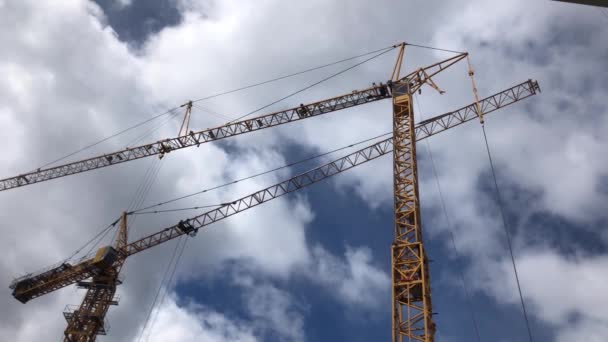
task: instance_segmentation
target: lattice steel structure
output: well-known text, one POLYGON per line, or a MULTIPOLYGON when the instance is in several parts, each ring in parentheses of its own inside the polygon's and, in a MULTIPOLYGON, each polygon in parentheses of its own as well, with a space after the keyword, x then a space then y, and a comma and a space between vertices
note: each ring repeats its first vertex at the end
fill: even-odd
POLYGON ((414 116, 409 83, 405 81, 393 84, 393 135, 394 139, 393 160, 394 192, 394 241, 391 248, 393 341, 400 341, 405 337, 410 341, 434 341, 435 324, 432 319, 432 310, 428 262, 422 241, 421 222, 419 199, 414 120, 414 116))
MULTIPOLYGON (((126 258, 163 243, 184 235, 195 236, 199 230, 219 221, 318 182, 389 153, 393 152, 394 196, 394 241, 391 247, 391 257, 393 341, 434 341, 435 325, 433 321, 428 262, 423 246, 416 162, 416 142, 536 94, 540 90, 537 82, 529 80, 457 110, 428 119, 415 124, 411 96, 425 84, 442 92, 431 78, 468 55, 463 53, 426 67, 418 69, 404 77, 399 77, 405 44, 402 44, 390 81, 367 89, 251 119, 231 123, 218 127, 96 157, 52 168, 37 171, 0 181, 0 191, 154 155, 162 156, 171 151, 311 117, 391 97, 393 108, 393 136, 323 165, 248 195, 223 204, 202 214, 179 222, 158 232, 132 242, 128 241, 127 213, 123 213, 115 246, 101 247, 95 256, 73 265, 68 262, 36 274, 29 274, 14 281, 10 286, 16 299, 23 303, 71 284, 76 284, 87 291, 83 301, 78 308, 68 308, 64 314, 68 323, 64 337, 64 341, 92 341, 109 330, 104 318, 110 306, 118 304, 115 294, 117 286, 121 283, 119 275, 126 258)), ((187 130, 192 104, 188 103, 180 132, 187 130)))
MULTIPOLYGON (((143 158, 157 155, 161 158, 169 152, 193 146, 199 147, 201 144, 280 125, 368 103, 390 98, 386 85, 380 85, 313 103, 289 109, 248 119, 225 124, 225 125, 196 132, 191 131, 186 135, 159 141, 154 143, 143 145, 66 164, 37 170, 12 177, 0 180, 0 191, 7 190, 84 172, 143 158)), ((184 119, 189 118, 190 108, 188 105, 184 119)))

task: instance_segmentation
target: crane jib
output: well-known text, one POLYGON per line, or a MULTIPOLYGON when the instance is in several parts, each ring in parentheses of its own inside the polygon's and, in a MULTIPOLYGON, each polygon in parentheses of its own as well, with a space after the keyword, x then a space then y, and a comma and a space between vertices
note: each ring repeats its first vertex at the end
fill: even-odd
MULTIPOLYGON (((158 154, 160 159, 167 153, 175 150, 192 146, 200 146, 201 143, 220 139, 315 116, 391 97, 390 85, 382 84, 363 90, 347 94, 290 109, 245 120, 229 123, 223 126, 196 132, 170 139, 159 141, 155 143, 126 149, 108 154, 45 169, 39 169, 35 171, 9 178, 0 180, 0 192, 15 188, 113 165, 158 154)), ((404 77, 399 81, 407 81, 412 91, 420 89, 425 83, 437 89, 437 87, 431 78, 466 57, 468 53, 461 53, 444 60, 416 70, 404 77)))
POLYGON ((158 142, 139 146, 58 166, 38 170, 13 177, 0 180, 0 192, 15 188, 88 171, 147 157, 157 155, 162 158, 166 154, 172 151, 193 146, 200 146, 200 144, 276 126, 368 103, 390 98, 390 94, 387 85, 380 84, 367 89, 350 93, 329 99, 273 113, 245 120, 228 123, 222 126, 195 132, 191 131, 187 135, 163 140, 158 142))

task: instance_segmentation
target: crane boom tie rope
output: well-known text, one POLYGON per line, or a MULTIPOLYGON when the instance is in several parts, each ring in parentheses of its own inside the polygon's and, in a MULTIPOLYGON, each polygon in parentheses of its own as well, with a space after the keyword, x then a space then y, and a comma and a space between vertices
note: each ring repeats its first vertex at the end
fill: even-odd
POLYGON ((530 342, 534 341, 532 336, 529 319, 527 313, 516 265, 512 245, 511 236, 508 229, 504 212, 501 194, 498 186, 496 174, 485 128, 485 124, 481 107, 479 104, 477 89, 474 79, 474 71, 471 65, 469 56, 467 56, 468 70, 468 74, 471 80, 472 89, 475 100, 477 111, 482 129, 487 153, 493 179, 502 222, 503 229, 505 233, 512 266, 517 286, 518 292, 523 314, 528 335, 530 342))
MULTIPOLYGON (((358 141, 354 143, 331 150, 307 157, 294 162, 288 163, 278 167, 257 173, 249 176, 234 180, 215 186, 192 193, 174 198, 169 200, 130 211, 127 215, 149 213, 156 213, 162 211, 146 212, 142 212, 145 210, 164 205, 197 195, 215 190, 224 187, 240 182, 278 171, 282 169, 297 165, 335 153, 367 142, 387 136, 392 134, 392 132, 388 132, 373 137, 358 141)), ((191 209, 197 209, 200 207, 211 207, 220 206, 221 204, 213 205, 201 206, 191 209)))
MULTIPOLYGON (((460 255, 456 245, 454 234, 454 228, 450 219, 440 183, 434 159, 429 140, 425 138, 425 141, 430 160, 435 181, 438 191, 442 208, 445 218, 451 240, 452 247, 454 251, 455 255, 460 255)), ((455 267, 459 270, 458 274, 460 279, 471 316, 472 323, 477 342, 481 342, 479 327, 476 316, 472 298, 468 289, 468 286, 465 280, 464 272, 462 267, 455 267)), ((420 101, 415 101, 418 108, 418 112, 424 121, 424 116, 421 107, 420 101)))
POLYGON ((340 75, 357 67, 370 61, 383 55, 396 48, 396 45, 391 47, 387 48, 376 54, 368 58, 349 67, 339 71, 324 78, 307 86, 289 94, 283 97, 263 106, 249 112, 238 117, 230 123, 238 121, 244 118, 285 100, 296 95, 314 87, 320 84, 340 75))
MULTIPOLYGON (((391 50, 397 46, 395 45, 391 46, 371 51, 332 62, 319 66, 286 75, 281 76, 268 80, 221 92, 197 99, 192 101, 193 103, 222 96, 274 82, 303 74, 321 69, 380 52, 381 55, 391 50)), ((182 106, 176 106, 150 118, 126 128, 113 134, 65 155, 38 167, 38 169, 44 168, 82 152, 129 131, 141 126, 165 115, 171 114, 182 106)))
POLYGON ((516 265, 512 245, 511 237, 507 225, 501 196, 498 185, 494 166, 489 146, 485 128, 485 124, 482 123, 482 129, 491 170, 493 178, 497 199, 502 220, 503 229, 505 233, 512 266, 517 286, 520 301, 526 326, 529 339, 530 342, 534 342, 532 335, 529 321, 524 301, 521 287, 516 265))

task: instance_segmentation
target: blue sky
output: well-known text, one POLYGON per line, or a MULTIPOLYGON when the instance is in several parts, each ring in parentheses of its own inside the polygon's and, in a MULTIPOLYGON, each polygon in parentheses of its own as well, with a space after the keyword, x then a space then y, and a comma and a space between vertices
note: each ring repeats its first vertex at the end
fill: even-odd
MULTIPOLYGON (((608 20, 597 8, 547 1, 486 2, 473 0, 457 4, 429 1, 405 3, 353 1, 347 5, 322 1, 289 4, 272 0, 250 3, 185 0, 163 1, 69 1, 61 5, 0 0, 0 41, 11 48, 0 53, 0 131, 4 150, 2 178, 31 169, 185 101, 308 68, 403 41, 470 52, 481 98, 531 78, 539 81, 543 93, 487 116, 487 128, 535 341, 603 341, 608 332, 606 284, 608 263, 607 202, 608 160, 604 156, 608 141, 606 43, 608 20)), ((390 155, 322 183, 222 222, 189 240, 176 274, 144 335, 151 341, 263 341, 386 340, 390 338, 389 248, 392 236, 392 190, 390 155)), ((390 131, 391 106, 384 101, 167 155, 162 162, 149 159, 0 193, 4 259, 0 263, 0 279, 8 285, 12 277, 50 265, 66 257, 126 208, 151 165, 163 165, 143 205, 151 204, 288 163, 390 131)), ((438 326, 437 341, 476 341, 470 311, 459 276, 464 276, 483 341, 526 341, 527 336, 515 288, 481 131, 476 121, 443 133, 418 146, 423 228, 431 266, 433 305, 438 326), (428 154, 431 147, 452 228, 446 223, 428 154), (454 231, 457 250, 450 243, 449 228, 454 231)), ((103 340, 136 341, 175 244, 169 243, 131 258, 124 271, 125 282, 120 288, 121 303, 107 315, 113 330, 103 340)), ((65 305, 79 303, 83 292, 69 288, 22 305, 5 292, 0 301, 0 340, 31 341, 61 334, 65 325, 61 313, 65 305)), ((338 66, 200 103, 193 113, 192 128, 199 129, 223 124, 223 119, 207 110, 235 118, 346 67, 338 66)), ((387 79, 394 62, 394 52, 266 110, 277 110, 350 92, 387 79)), ((415 101, 418 121, 473 102, 464 63, 435 79, 447 95, 440 96, 427 87, 415 101)), ((180 202, 175 207, 217 203, 243 195, 315 165, 314 161, 180 202)), ((132 223, 132 237, 154 232, 196 213, 145 214, 132 223)), ((447 53, 407 48, 405 65, 407 70, 449 57, 447 53)), ((142 131, 114 139, 74 158, 121 149, 142 131)), ((147 138, 147 142, 175 135, 180 125, 178 117, 147 138)), ((341 152, 317 161, 330 161, 341 152)))

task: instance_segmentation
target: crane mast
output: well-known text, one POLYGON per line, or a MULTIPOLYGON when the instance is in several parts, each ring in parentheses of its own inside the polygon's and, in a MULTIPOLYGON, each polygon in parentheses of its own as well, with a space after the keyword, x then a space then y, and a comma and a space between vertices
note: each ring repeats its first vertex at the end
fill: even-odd
MULTIPOLYGON (((394 201, 394 240, 391 246, 392 316, 392 342, 403 341, 403 339, 428 342, 434 342, 435 326, 432 319, 432 307, 428 263, 422 239, 417 167, 416 158, 416 143, 411 81, 407 78, 392 83, 393 125, 393 179, 394 201)), ((402 44, 392 76, 398 79, 405 46, 402 44)), ((433 81, 433 87, 439 90, 433 81)))
POLYGON ((410 88, 408 82, 398 82, 393 84, 393 134, 394 146, 393 150, 394 202, 394 241, 391 247, 393 341, 401 341, 405 336, 410 340, 433 342, 434 338, 435 326, 432 319, 432 307, 428 263, 422 239, 417 167, 416 154, 414 119, 410 88))
POLYGON ((127 213, 123 211, 117 236, 115 249, 110 246, 102 247, 95 256, 93 263, 98 264, 97 271, 88 282, 80 281, 76 285, 87 290, 83 300, 78 308, 67 307, 64 316, 68 324, 64 332, 64 342, 81 342, 94 341, 97 335, 105 335, 108 329, 108 325, 105 319, 106 313, 111 305, 118 305, 118 301, 115 297, 117 286, 122 283, 118 276, 127 257, 126 248, 128 241, 127 213))
POLYGON ((10 286, 16 299, 23 303, 72 284, 87 290, 82 303, 77 307, 68 307, 64 313, 68 324, 64 334, 64 341, 94 341, 97 335, 107 334, 108 325, 104 318, 111 305, 117 305, 116 290, 121 283, 120 272, 128 257, 184 235, 195 236, 199 230, 226 218, 303 188, 392 152, 393 160, 394 223, 393 231, 394 237, 391 249, 392 342, 413 341, 434 342, 435 325, 433 318, 428 260, 424 248, 421 221, 416 153, 416 142, 519 101, 536 94, 540 89, 536 81, 529 80, 485 98, 474 103, 415 124, 412 95, 426 84, 443 94, 432 77, 466 57, 467 53, 461 53, 437 63, 418 69, 403 77, 400 73, 406 43, 402 43, 390 80, 385 85, 381 84, 367 89, 247 120, 232 122, 222 126, 197 132, 188 131, 192 102, 185 104, 186 112, 178 137, 120 151, 18 176, 0 180, 0 191, 154 155, 161 157, 170 151, 307 118, 387 98, 392 98, 392 136, 343 157, 222 205, 145 237, 129 243, 126 211, 114 224, 120 222, 115 245, 100 248, 95 255, 74 265, 66 261, 55 267, 40 273, 27 275, 14 281, 10 286))

